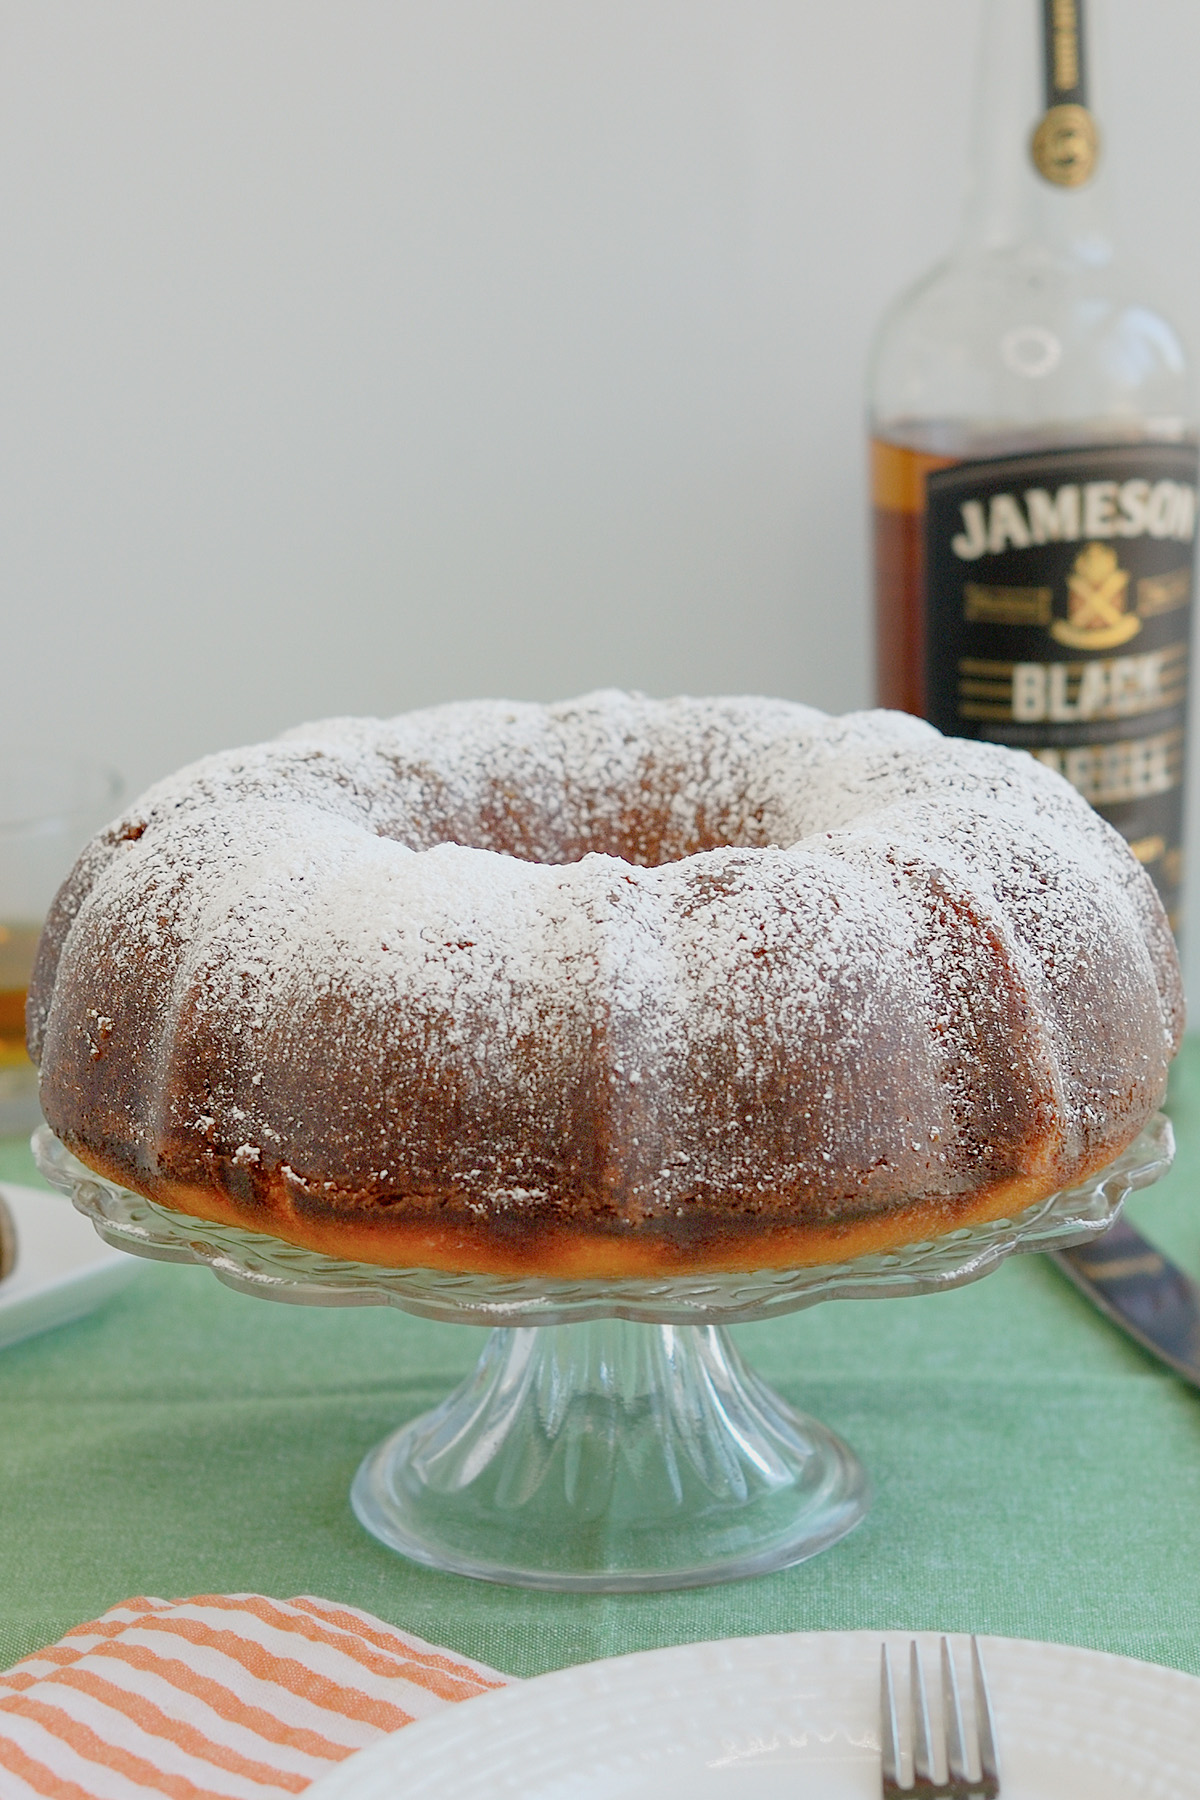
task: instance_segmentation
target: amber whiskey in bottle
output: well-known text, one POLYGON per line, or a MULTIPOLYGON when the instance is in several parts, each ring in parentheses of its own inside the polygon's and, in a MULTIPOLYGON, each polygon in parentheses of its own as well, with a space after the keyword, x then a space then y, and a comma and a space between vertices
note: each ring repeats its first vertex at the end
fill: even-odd
POLYGON ((1100 0, 986 0, 972 185, 960 238, 950 257, 901 298, 883 322, 871 357, 870 398, 878 702, 927 717, 943 731, 1023 748, 1062 773, 1121 831, 1158 886, 1173 922, 1178 924, 1182 868, 1183 790, 1198 467, 1196 417, 1190 372, 1177 334, 1147 297, 1145 280, 1121 256, 1112 225, 1101 88, 1100 0))

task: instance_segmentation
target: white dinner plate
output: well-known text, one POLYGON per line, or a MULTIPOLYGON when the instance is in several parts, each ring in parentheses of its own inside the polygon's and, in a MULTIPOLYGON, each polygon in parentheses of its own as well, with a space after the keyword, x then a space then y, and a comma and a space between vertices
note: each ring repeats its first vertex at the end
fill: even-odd
POLYGON ((125 1286, 143 1266, 135 1257, 109 1247, 97 1235, 90 1221, 75 1211, 71 1203, 57 1193, 4 1183, 0 1192, 13 1218, 17 1239, 17 1259, 14 1271, 0 1283, 0 1348, 84 1316, 125 1286))
MULTIPOLYGON (((310 1800, 501 1800, 734 1800, 880 1800, 878 1701, 880 1633, 785 1634, 681 1646, 573 1667, 453 1706, 380 1741, 338 1766, 307 1790, 310 1800)), ((1008 1639, 981 1638, 996 1720, 1003 1800, 1189 1800, 1200 1795, 1200 1679, 1146 1663, 1064 1646, 1008 1639)), ((928 1674, 936 1671, 937 1638, 921 1636, 928 1674)), ((888 1633, 893 1659, 906 1656, 907 1637, 888 1633)), ((957 1639, 960 1679, 967 1675, 966 1644, 957 1639)))

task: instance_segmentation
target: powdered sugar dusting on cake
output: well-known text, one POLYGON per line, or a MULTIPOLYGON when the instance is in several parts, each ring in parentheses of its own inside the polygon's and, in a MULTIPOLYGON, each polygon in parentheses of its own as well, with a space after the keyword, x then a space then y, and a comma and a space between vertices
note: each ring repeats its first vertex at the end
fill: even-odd
POLYGON ((107 1034, 87 1041, 88 1062, 121 1063, 125 1128, 149 1161, 164 1141, 200 1181, 207 1165, 242 1193, 282 1169, 297 1206, 332 1190, 354 1205, 447 1194, 476 1213, 564 1205, 633 1223, 704 1203, 754 1214, 800 1193, 816 1211, 889 1205, 898 1193, 962 1193, 986 1166, 1017 1166, 1034 1119, 1064 1167, 1100 1142, 1114 1109, 1145 1107, 1180 1023, 1173 965, 1150 884, 1111 830, 1058 778, 1020 753, 950 741, 905 715, 866 713, 836 719, 784 701, 655 701, 607 692, 551 708, 493 701, 442 707, 388 721, 331 719, 269 743, 207 759, 152 789, 85 858, 60 907, 60 985, 88 1003, 58 1010, 46 980, 34 1029, 58 1058, 71 1055, 80 1017, 105 1017, 107 1034))

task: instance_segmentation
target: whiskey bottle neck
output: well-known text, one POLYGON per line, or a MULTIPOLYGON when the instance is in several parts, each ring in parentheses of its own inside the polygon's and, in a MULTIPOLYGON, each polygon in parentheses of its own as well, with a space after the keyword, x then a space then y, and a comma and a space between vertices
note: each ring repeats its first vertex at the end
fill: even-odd
POLYGON ((1103 0, 986 0, 976 102, 973 170, 961 241, 963 252, 1026 253, 1095 266, 1109 262, 1113 255, 1111 196, 1102 105, 1103 52, 1100 11, 1103 0))

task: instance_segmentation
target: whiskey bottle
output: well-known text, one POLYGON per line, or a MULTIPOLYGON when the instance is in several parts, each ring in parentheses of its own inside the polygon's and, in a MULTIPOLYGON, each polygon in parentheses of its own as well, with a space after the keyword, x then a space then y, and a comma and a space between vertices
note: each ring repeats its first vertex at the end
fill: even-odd
POLYGON ((1112 231, 1103 116, 1097 102, 1096 0, 986 0, 974 176, 960 239, 951 256, 899 300, 877 334, 870 379, 879 703, 925 716, 945 732, 1023 748, 1067 777, 1125 837, 1154 880, 1177 927, 1182 873, 1183 784, 1198 465, 1196 419, 1189 370, 1176 332, 1146 299, 1144 281, 1120 256, 1112 231))

